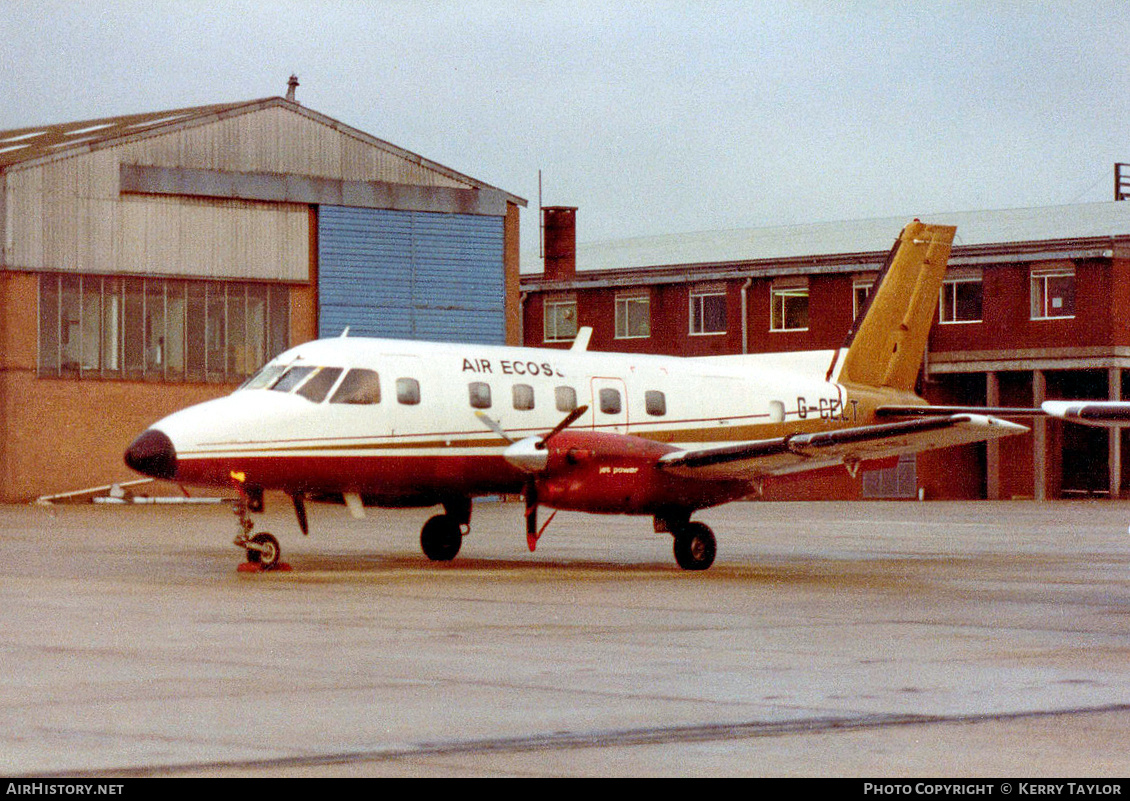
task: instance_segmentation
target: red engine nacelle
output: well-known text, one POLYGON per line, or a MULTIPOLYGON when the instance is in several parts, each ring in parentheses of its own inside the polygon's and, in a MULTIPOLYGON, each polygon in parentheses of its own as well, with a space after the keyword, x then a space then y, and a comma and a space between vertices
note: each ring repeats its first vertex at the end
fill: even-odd
POLYGON ((672 509, 695 509, 708 507, 747 495, 751 491, 750 482, 731 480, 699 480, 667 474, 656 466, 660 457, 679 448, 630 435, 566 430, 554 436, 548 443, 548 460, 542 475, 537 481, 539 502, 553 508, 598 513, 655 514, 672 509))

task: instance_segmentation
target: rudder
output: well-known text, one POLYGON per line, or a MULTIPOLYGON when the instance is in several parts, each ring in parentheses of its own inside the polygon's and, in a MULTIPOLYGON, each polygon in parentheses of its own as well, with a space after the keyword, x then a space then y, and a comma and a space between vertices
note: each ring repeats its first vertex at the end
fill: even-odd
POLYGON ((951 226, 925 224, 916 220, 904 228, 892 251, 885 269, 845 344, 847 350, 838 379, 842 384, 912 391, 924 356, 956 228, 951 226))

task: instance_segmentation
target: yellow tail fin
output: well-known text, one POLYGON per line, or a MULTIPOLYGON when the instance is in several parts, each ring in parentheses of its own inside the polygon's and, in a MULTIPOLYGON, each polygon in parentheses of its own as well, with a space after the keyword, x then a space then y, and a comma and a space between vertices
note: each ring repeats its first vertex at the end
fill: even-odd
POLYGON ((915 220, 903 230, 861 316, 853 327, 838 380, 844 384, 912 391, 923 359, 956 228, 952 226, 931 225, 915 220))

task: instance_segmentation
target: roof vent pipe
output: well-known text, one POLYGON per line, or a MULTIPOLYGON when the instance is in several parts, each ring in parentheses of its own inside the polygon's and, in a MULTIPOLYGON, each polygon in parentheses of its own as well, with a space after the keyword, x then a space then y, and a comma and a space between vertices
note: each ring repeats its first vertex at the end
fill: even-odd
POLYGON ((286 99, 291 102, 297 102, 295 98, 295 93, 299 83, 297 76, 293 74, 289 77, 286 99))

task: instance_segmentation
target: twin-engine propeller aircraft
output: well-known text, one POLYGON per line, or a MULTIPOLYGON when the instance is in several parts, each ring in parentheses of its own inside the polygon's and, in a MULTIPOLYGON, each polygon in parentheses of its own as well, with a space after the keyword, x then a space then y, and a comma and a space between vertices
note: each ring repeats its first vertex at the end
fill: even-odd
POLYGON ((570 350, 429 343, 345 337, 312 341, 280 354, 233 394, 168 415, 138 437, 124 454, 127 465, 142 474, 187 485, 238 488, 241 531, 235 543, 246 550, 248 560, 267 570, 280 562, 279 541, 267 532, 254 535, 250 512, 262 511, 264 491, 282 491, 292 498, 301 531, 308 533, 305 499, 340 498, 357 518, 367 507, 443 506, 421 530, 422 551, 432 560, 452 560, 469 532, 473 497, 519 493, 525 497, 527 545, 533 551, 540 536, 537 508, 651 516, 656 531, 673 534, 675 561, 686 570, 706 570, 715 558, 716 544, 712 529, 690 518, 697 511, 754 494, 763 479, 844 464, 853 474, 864 462, 1024 432, 1026 427, 971 410, 931 408, 914 391, 955 229, 913 221, 901 234, 865 309, 840 352, 686 358, 587 352, 588 330, 583 329, 570 350))

